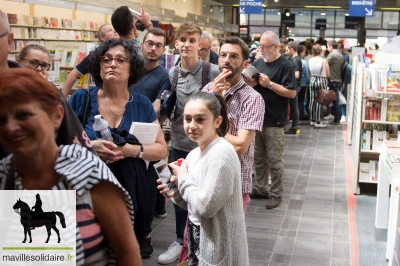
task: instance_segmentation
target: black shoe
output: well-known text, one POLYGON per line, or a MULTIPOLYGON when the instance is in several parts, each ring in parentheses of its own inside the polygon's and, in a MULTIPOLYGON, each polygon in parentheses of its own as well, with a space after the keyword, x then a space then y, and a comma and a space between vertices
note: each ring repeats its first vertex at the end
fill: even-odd
POLYGON ((151 237, 147 238, 145 238, 145 240, 141 243, 140 247, 141 257, 144 259, 149 258, 151 257, 153 253, 153 249, 151 241, 151 237))
POLYGON ((278 207, 282 200, 281 197, 277 198, 279 197, 272 196, 267 200, 266 209, 272 209, 278 207))
POLYGON ((154 215, 158 217, 159 218, 166 218, 168 214, 167 213, 164 207, 163 209, 155 210, 154 215))
POLYGON ((257 190, 253 189, 249 196, 250 196, 251 199, 268 199, 269 197, 269 195, 263 195, 257 192, 257 190))
POLYGON ((296 127, 291 127, 290 129, 283 133, 286 134, 298 134, 300 133, 300 129, 298 127, 294 128, 296 127))

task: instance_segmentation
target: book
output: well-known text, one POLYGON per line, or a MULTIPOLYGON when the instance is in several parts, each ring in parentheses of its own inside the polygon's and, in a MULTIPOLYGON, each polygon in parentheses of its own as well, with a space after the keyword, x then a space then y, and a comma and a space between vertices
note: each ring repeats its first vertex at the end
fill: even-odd
POLYGON ((155 143, 156 137, 157 137, 160 126, 159 124, 147 123, 136 122, 132 122, 131 129, 130 127, 129 133, 133 135, 144 145, 151 144, 155 143))
POLYGON ((389 100, 387 104, 386 121, 396 122, 400 122, 400 100, 389 100))
POLYGON ((369 171, 370 165, 371 164, 367 163, 360 162, 359 167, 359 180, 362 181, 369 181, 369 171))
POLYGON ((380 119, 382 121, 386 121, 387 112, 387 108, 388 100, 387 98, 383 98, 381 102, 380 119))
MULTIPOLYGON (((388 154, 400 154, 400 143, 399 143, 396 141, 384 140, 380 150, 380 152, 382 156, 386 156, 388 154)), ((385 135, 385 132, 384 133, 385 135)))
POLYGON ((400 154, 387 154, 386 157, 386 162, 392 171, 400 171, 400 154))
POLYGON ((369 169, 368 180, 371 181, 377 181, 376 162, 378 161, 370 160, 369 163, 369 169))
POLYGON ((86 56, 86 52, 82 52, 80 51, 77 58, 77 63, 75 64, 79 64, 86 56))
POLYGON ((369 130, 364 130, 363 148, 363 150, 371 150, 371 131, 369 130))

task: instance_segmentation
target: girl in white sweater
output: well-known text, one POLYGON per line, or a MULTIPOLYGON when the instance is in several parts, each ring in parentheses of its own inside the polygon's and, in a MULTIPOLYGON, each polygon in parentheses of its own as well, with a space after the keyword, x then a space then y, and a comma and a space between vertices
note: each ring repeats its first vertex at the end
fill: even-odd
MULTIPOLYGON (((175 174, 170 178, 177 186, 179 191, 172 193, 174 202, 189 212, 187 232, 189 253, 189 266, 199 265, 242 266, 249 265, 247 241, 241 191, 240 163, 236 152, 233 147, 223 136, 227 133, 229 125, 225 100, 221 96, 200 92, 192 95, 187 102, 184 109, 184 130, 191 140, 198 143, 199 147, 190 152, 185 160, 183 160, 180 166, 176 163, 169 164, 175 174)), ((161 193, 165 193, 169 190, 162 184, 158 189, 164 189, 161 193)))

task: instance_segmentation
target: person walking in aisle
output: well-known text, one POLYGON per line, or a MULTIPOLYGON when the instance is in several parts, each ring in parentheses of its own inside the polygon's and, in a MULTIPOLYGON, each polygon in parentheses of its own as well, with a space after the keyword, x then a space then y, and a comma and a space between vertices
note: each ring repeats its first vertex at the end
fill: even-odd
MULTIPOLYGON (((62 93, 63 91, 64 96, 68 96, 71 92, 72 88, 76 81, 78 79, 82 76, 88 73, 88 64, 89 56, 86 56, 69 74, 62 88, 62 93)), ((117 38, 119 37, 117 33, 114 29, 112 25, 107 23, 100 26, 97 33, 98 38, 100 42, 103 42, 111 38, 117 38)))
MULTIPOLYGON (((55 86, 52 87, 61 95, 60 100, 64 110, 64 115, 56 139, 57 146, 63 145, 78 144, 95 153, 92 144, 86 134, 80 122, 75 115, 64 96, 55 86)), ((43 78, 47 79, 47 70, 50 59, 50 55, 45 47, 33 45, 22 49, 19 55, 21 60, 20 61, 24 63, 24 67, 33 69, 43 78), (29 59, 30 60, 24 60, 22 59, 29 59)), ((18 68, 23 67, 18 63, 7 59, 8 54, 11 52, 11 48, 13 44, 13 34, 10 29, 7 15, 0 10, 0 76, 2 71, 11 68, 18 68)), ((0 159, 9 154, 1 144, 0 146, 0 159)))
POLYGON ((310 124, 312 126, 319 128, 323 128, 327 125, 321 122, 321 105, 315 99, 320 89, 328 89, 328 81, 327 79, 330 75, 330 71, 328 61, 321 56, 322 50, 320 44, 315 44, 312 49, 312 58, 309 59, 309 68, 311 76, 309 94, 310 124))
MULTIPOLYGON (((339 51, 343 56, 346 63, 350 64, 349 59, 349 55, 343 51, 343 42, 338 42, 338 49, 339 51)), ((346 110, 347 106, 346 104, 342 104, 340 105, 341 109, 341 117, 340 121, 341 123, 345 123, 347 119, 346 118, 346 110)), ((348 84, 345 83, 343 79, 342 93, 346 100, 347 102, 347 88, 348 84)))
POLYGON ((296 97, 289 99, 290 113, 290 117, 292 121, 292 126, 283 134, 299 134, 300 130, 298 126, 300 113, 298 107, 298 95, 301 87, 302 65, 301 59, 298 55, 297 50, 297 44, 292 41, 287 44, 286 49, 286 53, 291 59, 294 69, 295 76, 296 80, 296 97))
POLYGON ((278 207, 282 200, 284 166, 282 157, 284 145, 284 136, 283 127, 285 126, 288 104, 288 98, 294 98, 296 95, 296 81, 293 66, 290 61, 286 59, 279 52, 279 38, 274 32, 266 31, 261 36, 259 49, 261 49, 263 58, 256 60, 253 65, 260 72, 259 83, 255 86, 255 90, 260 93, 265 102, 265 111, 263 125, 263 129, 261 133, 256 133, 254 158, 255 170, 254 178, 255 184, 254 188, 250 197, 258 198, 256 197, 268 198, 266 208, 270 209, 278 207), (271 172, 271 186, 268 185, 268 173, 271 172))
MULTIPOLYGON (((175 42, 175 46, 178 50, 180 54, 181 60, 178 66, 170 69, 169 74, 172 86, 176 86, 176 103, 174 116, 171 120, 172 158, 172 162, 181 158, 185 158, 190 151, 197 147, 197 143, 190 140, 184 131, 183 124, 184 117, 183 112, 184 105, 190 95, 201 90, 204 85, 203 77, 207 79, 207 83, 214 80, 220 73, 218 65, 211 64, 202 60, 199 56, 199 50, 203 47, 200 38, 202 31, 198 26, 191 22, 184 22, 178 27, 177 34, 177 39, 175 42), (203 74, 203 70, 209 72, 203 74)), ((180 254, 181 248, 183 244, 184 230, 186 225, 187 215, 187 211, 174 204, 175 211, 176 229, 177 240, 172 243, 166 252, 157 257, 160 264, 168 264, 178 259, 180 254)))
MULTIPOLYGON (((206 265, 233 266, 248 266, 249 264, 246 230, 241 193, 242 189, 240 173, 240 163, 235 149, 224 136, 228 131, 229 123, 226 103, 221 95, 198 92, 190 96, 184 107, 184 131, 190 139, 198 144, 198 148, 192 150, 179 166, 174 162, 170 164, 174 174, 171 178, 178 188, 180 192, 174 192, 172 200, 189 211, 187 232, 189 253, 188 262, 189 266, 206 265)), ((164 184, 159 186, 163 193, 169 191, 164 184)))
POLYGON ((249 64, 249 51, 248 47, 244 41, 237 37, 231 36, 221 40, 219 63, 221 74, 203 88, 203 92, 210 92, 224 96, 228 106, 229 129, 225 137, 234 147, 239 157, 241 165, 242 192, 244 212, 250 202, 249 194, 252 190, 252 170, 254 159, 254 154, 255 132, 259 133, 262 131, 263 117, 265 110, 265 106, 263 98, 252 87, 247 85, 242 77, 242 72, 249 64))
MULTIPOLYGON (((156 113, 159 115, 160 105, 160 98, 163 91, 171 89, 168 72, 164 67, 160 66, 158 62, 165 50, 165 39, 166 35, 163 29, 152 27, 145 35, 141 47, 144 58, 144 66, 146 70, 146 74, 136 83, 130 86, 131 90, 137 93, 147 96, 152 103, 156 113)), ((159 217, 164 218, 168 215, 165 210, 165 197, 158 192, 156 187, 158 176, 153 166, 157 161, 149 163, 148 170, 148 187, 149 207, 148 216, 146 222, 146 238, 140 245, 142 258, 149 258, 153 253, 153 249, 150 234, 152 231, 151 226, 154 213, 159 217)))
MULTIPOLYGON (((342 85, 341 70, 344 63, 344 59, 343 55, 339 51, 337 42, 334 40, 330 40, 328 43, 328 48, 329 54, 326 58, 329 64, 330 72, 330 88, 328 89, 334 90, 338 100, 332 102, 333 104, 332 108, 334 113, 333 117, 333 121, 329 122, 330 125, 340 125, 341 112, 339 102, 339 91, 342 85)), ((330 116, 324 118, 328 120, 332 119, 330 116)))
POLYGON ((305 104, 306 96, 310 82, 310 78, 308 65, 306 60, 304 59, 306 56, 308 52, 305 46, 303 45, 298 45, 298 54, 301 59, 302 65, 301 85, 300 90, 298 94, 298 99, 299 119, 302 120, 309 120, 309 115, 306 110, 305 112, 305 104))

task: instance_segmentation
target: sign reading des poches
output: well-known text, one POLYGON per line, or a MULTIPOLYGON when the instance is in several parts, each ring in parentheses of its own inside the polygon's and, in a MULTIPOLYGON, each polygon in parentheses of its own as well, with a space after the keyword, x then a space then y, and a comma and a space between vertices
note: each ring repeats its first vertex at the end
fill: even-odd
POLYGON ((262 14, 262 0, 240 0, 239 3, 239 14, 262 14))

